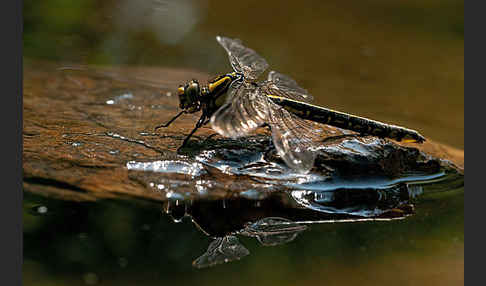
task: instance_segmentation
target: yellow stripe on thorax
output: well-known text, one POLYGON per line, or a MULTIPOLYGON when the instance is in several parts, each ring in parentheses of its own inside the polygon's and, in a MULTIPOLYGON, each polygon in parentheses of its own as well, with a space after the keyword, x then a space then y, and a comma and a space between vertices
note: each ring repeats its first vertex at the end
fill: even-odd
POLYGON ((231 80, 232 79, 228 76, 225 76, 215 82, 209 84, 208 86, 209 92, 213 92, 217 87, 229 80, 230 82, 231 80))

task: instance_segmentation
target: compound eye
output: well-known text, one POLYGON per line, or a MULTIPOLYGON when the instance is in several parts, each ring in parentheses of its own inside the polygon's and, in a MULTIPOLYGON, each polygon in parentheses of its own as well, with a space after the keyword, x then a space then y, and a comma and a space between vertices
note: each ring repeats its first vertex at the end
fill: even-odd
POLYGON ((200 88, 198 83, 194 81, 191 81, 185 90, 186 94, 189 98, 189 100, 194 101, 195 101, 198 99, 200 91, 200 88))

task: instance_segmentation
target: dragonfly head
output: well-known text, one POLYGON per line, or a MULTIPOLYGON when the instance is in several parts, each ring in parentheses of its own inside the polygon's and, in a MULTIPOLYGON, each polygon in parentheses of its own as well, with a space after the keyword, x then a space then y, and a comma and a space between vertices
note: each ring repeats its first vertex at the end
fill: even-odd
POLYGON ((178 87, 178 93, 180 105, 179 105, 181 109, 188 113, 192 113, 196 112, 200 110, 200 104, 201 88, 197 80, 193 79, 185 84, 186 85, 178 87))

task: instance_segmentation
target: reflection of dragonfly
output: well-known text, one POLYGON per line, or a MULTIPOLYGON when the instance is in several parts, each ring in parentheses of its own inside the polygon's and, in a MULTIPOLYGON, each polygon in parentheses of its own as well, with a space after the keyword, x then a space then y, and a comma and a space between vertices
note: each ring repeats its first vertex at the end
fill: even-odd
POLYGON ((255 238, 263 246, 274 246, 286 244, 291 242, 312 225, 328 223, 347 223, 373 221, 388 221, 402 219, 414 213, 414 207, 410 203, 413 198, 422 193, 421 185, 406 184, 402 182, 385 188, 374 189, 371 185, 367 188, 360 187, 355 189, 336 186, 336 189, 320 190, 312 190, 276 191, 269 193, 262 193, 262 197, 248 197, 247 192, 235 193, 229 198, 215 196, 210 199, 196 196, 190 199, 169 199, 163 203, 165 211, 175 222, 182 222, 184 217, 189 218, 195 227, 213 239, 205 253, 193 261, 193 266, 197 268, 208 267, 241 259, 251 253, 240 241, 238 237, 243 236, 255 238))
POLYGON ((278 153, 289 166, 295 169, 305 171, 312 168, 315 157, 315 143, 326 134, 315 122, 354 131, 364 135, 371 135, 408 142, 422 142, 426 139, 416 131, 328 109, 310 104, 312 97, 292 79, 274 71, 269 72, 267 80, 254 82, 268 67, 267 62, 253 50, 246 47, 238 40, 218 36, 217 40, 227 52, 234 72, 219 76, 212 80, 205 86, 201 85, 195 80, 190 81, 178 89, 181 112, 165 124, 155 127, 167 127, 183 113, 203 112, 195 127, 185 139, 181 147, 185 145, 197 129, 210 121, 213 129, 223 136, 234 138, 244 136, 262 125, 268 124, 272 131, 273 142, 278 153))
POLYGON ((245 235, 251 237, 256 237, 263 246, 274 246, 284 244, 293 241, 297 235, 307 229, 306 225, 295 223, 288 219, 276 217, 267 217, 248 225, 243 229, 233 234, 229 234, 223 237, 216 237, 202 256, 193 261, 193 266, 197 268, 203 268, 240 259, 250 253, 239 241, 235 234, 245 235))

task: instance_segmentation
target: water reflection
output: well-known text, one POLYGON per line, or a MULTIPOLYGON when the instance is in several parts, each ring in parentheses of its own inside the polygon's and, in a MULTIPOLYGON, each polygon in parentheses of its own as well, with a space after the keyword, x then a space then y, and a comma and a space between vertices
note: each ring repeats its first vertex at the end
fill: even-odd
POLYGON ((406 218, 414 213, 414 198, 423 193, 422 185, 399 183, 386 189, 362 188, 340 188, 326 191, 312 190, 277 191, 250 198, 242 192, 223 199, 184 199, 180 198, 170 199, 164 205, 165 212, 172 217, 174 222, 181 222, 184 217, 189 217, 194 225, 203 233, 213 238, 206 252, 193 262, 193 266, 197 268, 203 268, 238 260, 251 253, 239 240, 237 236, 255 237, 262 246, 275 246, 291 242, 310 225, 314 224, 373 221, 388 221, 406 218))
MULTIPOLYGON (((268 217, 248 224, 245 228, 234 233, 237 234, 257 238, 261 245, 266 246, 274 246, 284 244, 290 242, 296 238, 299 233, 307 229, 307 226, 296 223, 284 218, 274 217, 268 217)), ((223 237, 216 237, 202 256, 193 261, 193 266, 197 268, 203 268, 213 266, 217 264, 225 263, 241 259, 251 253, 241 244, 236 236, 231 233, 223 237)))
POLYGON ((241 259, 243 257, 249 254, 249 251, 239 242, 238 238, 232 235, 228 235, 228 236, 216 238, 209 246, 207 251, 193 262, 193 266, 197 268, 202 268, 241 259))
POLYGON ((284 218, 274 217, 268 217, 257 221, 249 225, 239 232, 240 234, 252 237, 256 237, 260 243, 264 246, 274 246, 290 242, 296 238, 299 233, 307 229, 307 226, 292 221, 284 218))

